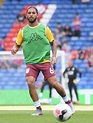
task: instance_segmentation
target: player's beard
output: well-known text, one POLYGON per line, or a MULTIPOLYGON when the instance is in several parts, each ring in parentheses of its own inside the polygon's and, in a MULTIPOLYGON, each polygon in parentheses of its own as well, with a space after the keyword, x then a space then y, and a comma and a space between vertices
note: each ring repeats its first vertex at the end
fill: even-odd
POLYGON ((37 19, 37 17, 33 20, 28 19, 29 23, 34 23, 37 19))

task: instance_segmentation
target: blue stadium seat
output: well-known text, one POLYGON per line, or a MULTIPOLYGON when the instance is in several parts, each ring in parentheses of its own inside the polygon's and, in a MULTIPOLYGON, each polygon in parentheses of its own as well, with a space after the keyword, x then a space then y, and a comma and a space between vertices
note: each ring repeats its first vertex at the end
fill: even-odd
MULTIPOLYGON (((71 0, 44 0, 43 3, 45 4, 52 3, 57 5, 57 8, 48 24, 54 34, 54 32, 57 25, 57 22, 61 22, 63 27, 64 26, 67 24, 69 24, 73 30, 72 20, 77 12, 79 13, 82 20, 81 29, 81 38, 73 37, 69 40, 69 44, 71 45, 71 49, 84 49, 87 47, 85 46, 90 46, 92 45, 91 40, 93 40, 89 37, 91 32, 93 31, 93 13, 92 15, 93 10, 93 6, 92 4, 86 5, 88 4, 77 4, 81 2, 81 0, 78 0, 78 3, 74 5, 73 5, 71 0)), ((38 0, 34 1, 28 0, 27 1, 21 0, 20 2, 16 1, 9 2, 11 1, 7 0, 6 0, 4 4, 0 9, 0 38, 1 38, 7 35, 14 23, 17 15, 24 7, 27 4, 36 4, 38 0), (7 22, 6 24, 6 20, 7 18, 7 22)), ((7 72, 7 70, 5 69, 0 70, 0 81, 1 79, 0 89, 27 89, 27 86, 25 81, 25 67, 27 67, 23 64, 20 68, 19 70, 13 69, 10 70, 12 71, 7 72), (5 83, 5 82, 9 80, 6 79, 12 76, 11 75, 12 73, 13 77, 9 83, 8 82, 6 86, 5 83), (4 77, 5 73, 7 77, 7 78, 4 77), (24 76, 24 77, 19 78, 21 77, 19 76, 24 76), (16 82, 20 82, 16 84, 16 82), (14 85, 16 86, 13 86, 14 85)), ((93 88, 93 79, 88 80, 91 75, 91 79, 92 78, 93 70, 86 69, 86 62, 88 61, 84 60, 84 61, 77 60, 73 63, 84 73, 83 77, 78 85, 79 88, 93 88), (88 81, 91 84, 87 84, 88 81)), ((59 71, 61 67, 60 65, 57 65, 57 77, 59 78, 60 76, 59 71)), ((41 73, 36 83, 37 86, 42 76, 41 73)))

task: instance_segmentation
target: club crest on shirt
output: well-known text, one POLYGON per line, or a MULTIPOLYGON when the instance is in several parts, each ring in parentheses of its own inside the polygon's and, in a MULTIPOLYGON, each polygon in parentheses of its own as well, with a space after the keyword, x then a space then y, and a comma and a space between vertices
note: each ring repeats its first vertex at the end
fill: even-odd
POLYGON ((26 74, 29 73, 30 69, 31 68, 27 68, 26 70, 26 74))

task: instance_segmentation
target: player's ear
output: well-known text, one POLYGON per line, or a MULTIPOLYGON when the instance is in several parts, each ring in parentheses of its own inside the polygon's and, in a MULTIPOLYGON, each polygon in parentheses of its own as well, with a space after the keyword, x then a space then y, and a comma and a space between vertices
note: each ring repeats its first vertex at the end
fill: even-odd
POLYGON ((38 14, 37 16, 38 21, 39 19, 38 14))

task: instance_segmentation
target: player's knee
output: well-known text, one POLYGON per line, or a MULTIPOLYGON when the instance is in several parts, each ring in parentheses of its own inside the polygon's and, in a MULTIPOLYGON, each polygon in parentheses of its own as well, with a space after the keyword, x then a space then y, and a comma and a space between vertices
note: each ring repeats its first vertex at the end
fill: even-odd
POLYGON ((27 77, 26 80, 28 85, 34 85, 35 83, 34 79, 33 79, 29 77, 27 77))
POLYGON ((56 88, 57 84, 57 81, 53 81, 51 84, 52 87, 55 88, 56 88))

